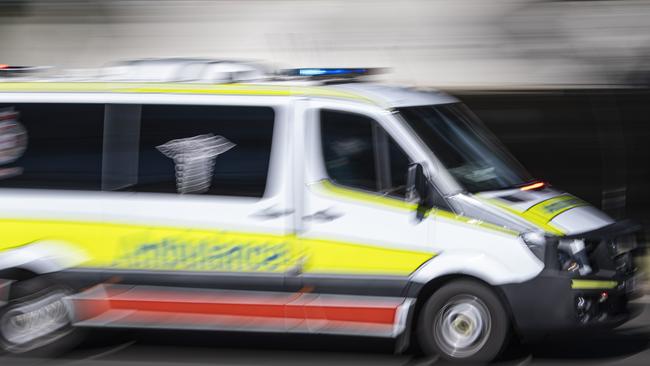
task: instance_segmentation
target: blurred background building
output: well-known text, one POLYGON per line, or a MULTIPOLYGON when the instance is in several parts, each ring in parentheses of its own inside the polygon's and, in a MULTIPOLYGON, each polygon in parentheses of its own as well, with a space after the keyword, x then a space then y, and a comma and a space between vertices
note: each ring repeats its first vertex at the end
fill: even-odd
POLYGON ((650 2, 641 0, 580 1, 555 0, 190 0, 0 0, 0 62, 78 67, 99 66, 116 59, 169 56, 204 56, 208 57, 264 60, 283 66, 377 66, 394 68, 389 80, 421 85, 466 86, 525 84, 594 84, 648 81, 646 60, 650 52, 650 2))

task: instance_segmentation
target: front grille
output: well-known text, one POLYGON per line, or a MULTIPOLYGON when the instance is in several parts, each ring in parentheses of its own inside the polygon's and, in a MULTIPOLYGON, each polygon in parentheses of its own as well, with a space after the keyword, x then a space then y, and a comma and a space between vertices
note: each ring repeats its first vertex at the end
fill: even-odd
MULTIPOLYGON (((573 275, 588 276, 599 278, 608 278, 619 281, 627 280, 638 271, 636 261, 646 252, 642 226, 629 220, 623 220, 592 231, 560 237, 554 248, 558 257, 559 269, 574 272, 573 275)), ((550 249, 550 255, 555 254, 550 249)))
POLYGON ((585 245, 590 263, 594 272, 605 270, 615 272, 617 276, 626 277, 632 274, 636 271, 635 258, 635 253, 638 248, 635 236, 631 235, 625 235, 618 238, 602 240, 588 240, 585 245))

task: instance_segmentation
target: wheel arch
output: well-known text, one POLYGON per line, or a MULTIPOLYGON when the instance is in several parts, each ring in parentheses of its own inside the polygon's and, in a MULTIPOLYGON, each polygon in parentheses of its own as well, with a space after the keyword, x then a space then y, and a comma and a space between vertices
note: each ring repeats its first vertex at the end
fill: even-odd
POLYGON ((0 252, 0 274, 6 270, 12 271, 18 269, 40 275, 59 271, 73 267, 87 260, 86 254, 73 245, 65 241, 51 240, 40 240, 0 252))
POLYGON ((20 267, 16 267, 0 269, 0 307, 4 306, 8 302, 11 297, 12 284, 17 281, 23 281, 32 279, 38 277, 39 274, 34 272, 30 268, 25 268, 18 266, 20 267))
POLYGON ((494 292, 506 311, 510 324, 510 328, 514 335, 517 333, 516 319, 515 319, 510 305, 504 292, 499 286, 493 285, 478 276, 464 273, 449 273, 444 275, 434 278, 425 283, 410 283, 408 292, 410 297, 415 299, 413 307, 409 316, 409 323, 404 333, 408 333, 408 344, 417 347, 416 334, 416 328, 422 309, 429 298, 435 294, 439 289, 448 284, 458 281, 470 281, 478 283, 484 286, 494 292))
POLYGON ((28 266, 19 266, 15 267, 5 268, 0 269, 0 280, 21 281, 31 279, 40 275, 40 273, 36 272, 28 266))
POLYGON ((497 296, 507 313, 512 328, 516 331, 516 322, 511 306, 501 285, 524 282, 536 277, 543 269, 543 264, 531 266, 510 266, 510 261, 517 261, 518 257, 506 258, 501 258, 482 251, 462 249, 442 253, 421 265, 410 277, 410 283, 406 291, 406 297, 415 299, 409 325, 411 329, 417 320, 423 305, 429 297, 433 295, 439 288, 451 282, 464 279, 476 282, 492 290, 497 296))

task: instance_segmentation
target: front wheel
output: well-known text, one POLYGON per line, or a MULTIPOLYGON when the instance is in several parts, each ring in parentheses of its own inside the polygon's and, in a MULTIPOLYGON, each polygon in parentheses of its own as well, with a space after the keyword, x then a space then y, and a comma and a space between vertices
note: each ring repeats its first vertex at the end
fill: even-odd
POLYGON ((447 284, 434 293, 424 305, 420 313, 417 326, 417 337, 422 350, 428 354, 436 354, 449 361, 470 362, 488 362, 497 357, 507 342, 510 327, 508 317, 501 302, 491 289, 477 282, 463 280, 447 284))

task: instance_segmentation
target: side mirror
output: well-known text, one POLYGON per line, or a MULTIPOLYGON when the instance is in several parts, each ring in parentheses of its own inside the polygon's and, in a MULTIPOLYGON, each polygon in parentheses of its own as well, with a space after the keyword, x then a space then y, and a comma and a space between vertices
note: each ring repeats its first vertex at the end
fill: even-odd
POLYGON ((417 202, 417 209, 416 216, 418 220, 422 220, 428 211, 433 207, 432 196, 432 188, 425 174, 422 165, 419 163, 414 163, 409 166, 407 178, 406 199, 411 202, 417 202))

